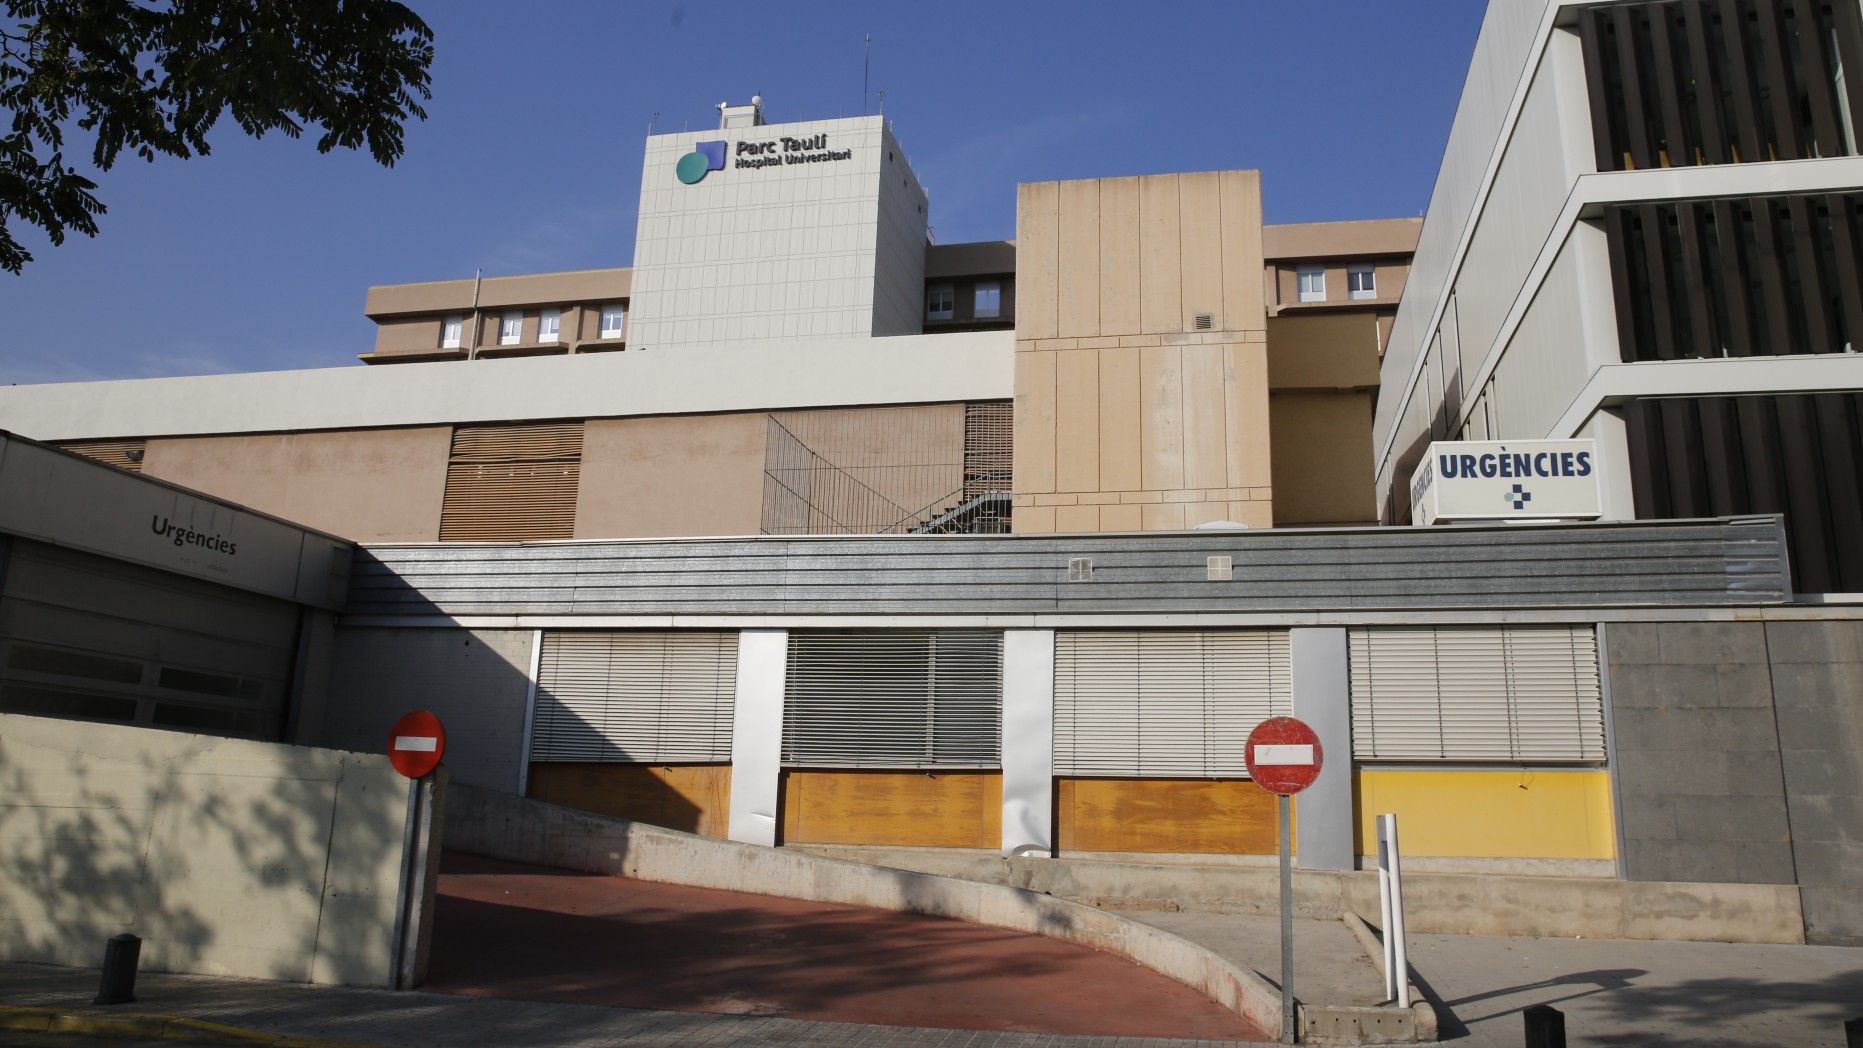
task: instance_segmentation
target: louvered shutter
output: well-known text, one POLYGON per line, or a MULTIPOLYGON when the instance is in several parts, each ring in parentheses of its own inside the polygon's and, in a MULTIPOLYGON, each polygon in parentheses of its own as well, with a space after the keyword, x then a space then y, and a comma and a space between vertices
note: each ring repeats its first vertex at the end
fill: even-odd
POLYGON ((1354 754, 1360 759, 1559 761, 1602 761, 1605 757, 1602 703, 1594 630, 1588 626, 1474 628, 1465 627, 1371 628, 1351 630, 1350 647, 1354 754))
POLYGON ((565 539, 573 537, 583 438, 583 423, 563 423, 456 426, 447 471, 440 531, 440 541, 507 541, 565 539))
POLYGON ((535 761, 639 763, 726 762, 731 759, 738 636, 733 632, 669 631, 564 631, 543 634, 530 758, 535 761))
POLYGON ((1247 777, 1244 748, 1248 733, 1263 719, 1291 712, 1290 638, 1285 630, 1175 631, 1060 632, 1056 634, 1054 763, 1058 776, 1247 777))
POLYGON ((823 768, 999 768, 1002 691, 1002 637, 1000 631, 888 631, 793 631, 789 636, 782 756, 784 766, 823 768))
POLYGON ((141 472, 146 440, 139 438, 60 442, 56 445, 64 450, 74 452, 130 472, 141 472))

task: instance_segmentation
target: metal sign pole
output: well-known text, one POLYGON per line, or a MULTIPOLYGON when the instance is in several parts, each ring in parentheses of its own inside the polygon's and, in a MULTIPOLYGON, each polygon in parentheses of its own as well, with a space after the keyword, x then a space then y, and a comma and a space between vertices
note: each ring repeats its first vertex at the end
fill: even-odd
POLYGON ((1297 1040, 1296 1006, 1291 984, 1293 975, 1293 942, 1289 797, 1285 794, 1277 794, 1280 884, 1282 1029, 1281 1043, 1294 1044, 1297 1040))

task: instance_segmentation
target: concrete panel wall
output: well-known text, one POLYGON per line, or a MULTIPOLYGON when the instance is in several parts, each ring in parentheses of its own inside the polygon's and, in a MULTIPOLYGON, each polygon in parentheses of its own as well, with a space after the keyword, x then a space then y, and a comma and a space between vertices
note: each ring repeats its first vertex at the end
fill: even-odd
POLYGON ((1793 884, 1792 845, 1775 722, 1764 623, 1625 623, 1605 627, 1617 781, 1622 815, 1623 867, 1630 880, 1793 884))
POLYGON ((350 539, 379 542, 436 541, 451 437, 450 426, 153 439, 147 442, 142 472, 350 539))
POLYGON ((7 960, 82 966, 94 965, 107 936, 126 931, 143 937, 141 965, 149 969, 310 982, 389 986, 394 981, 393 951, 408 785, 381 757, 130 727, 0 715, 0 924, 0 956, 7 960))
POLYGON ((607 538, 757 534, 761 512, 767 416, 761 412, 591 421, 585 424, 574 536, 578 538, 607 538))
POLYGON ((1795 863, 1808 941, 1836 945, 1863 946, 1863 620, 1768 622, 1766 630, 1795 863))
POLYGON ((448 731, 448 743, 444 763, 456 781, 514 794, 519 788, 534 632, 527 630, 495 630, 338 628, 321 744, 371 753, 385 753, 389 729, 403 713, 424 708, 438 715, 448 731))
POLYGON ((1018 196, 1018 284, 1015 444, 1015 529, 1030 533, 1180 529, 1224 518, 1267 527, 1271 521, 1259 179, 1255 172, 1238 171, 1024 185, 1018 196))

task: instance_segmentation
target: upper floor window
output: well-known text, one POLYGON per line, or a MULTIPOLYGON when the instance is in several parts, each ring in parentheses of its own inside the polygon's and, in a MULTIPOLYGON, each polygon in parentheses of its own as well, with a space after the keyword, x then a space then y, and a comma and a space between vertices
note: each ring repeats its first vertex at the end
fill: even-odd
POLYGON ((954 288, 948 284, 928 288, 926 300, 926 320, 951 320, 954 315, 954 288))
POLYGON ((561 313, 560 309, 546 309, 540 314, 539 333, 538 341, 542 343, 556 342, 560 340, 560 329, 561 313))
POLYGON ((979 319, 996 318, 1001 317, 1001 284, 996 281, 976 283, 974 297, 974 316, 979 319))
POLYGON ((1298 300, 1302 302, 1320 302, 1326 300, 1325 272, 1323 267, 1316 265, 1309 266, 1305 265, 1298 267, 1297 278, 1298 300))
POLYGON ((521 312, 506 312, 502 317, 500 326, 499 341, 501 345, 513 345, 520 343, 523 317, 521 312))
POLYGON ((1362 300, 1375 299, 1377 296, 1374 266, 1368 264, 1355 264, 1348 267, 1348 285, 1349 297, 1354 300, 1362 300))
POLYGON ((602 307, 599 335, 603 339, 619 339, 623 337, 625 309, 621 304, 611 304, 602 307))
POLYGON ((440 348, 451 349, 461 348, 462 343, 463 325, 464 319, 463 315, 448 315, 443 318, 440 342, 440 348))

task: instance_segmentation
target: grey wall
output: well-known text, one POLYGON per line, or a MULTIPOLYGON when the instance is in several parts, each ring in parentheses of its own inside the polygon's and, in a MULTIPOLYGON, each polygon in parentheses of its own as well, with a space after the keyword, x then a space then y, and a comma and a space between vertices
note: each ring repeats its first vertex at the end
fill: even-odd
POLYGON ((1610 624, 1606 631, 1626 874, 1630 879, 1799 884, 1807 942, 1863 946, 1863 619, 1758 622, 1610 624))
POLYGON ((1863 947, 1863 620, 1770 622, 1766 627, 1792 836, 1808 941, 1863 947))
POLYGON ((378 629, 345 627, 336 631, 334 659, 320 745, 384 753, 390 728, 403 713, 424 708, 439 716, 448 734, 443 762, 456 782, 516 793, 520 771, 533 635, 530 630, 378 629))

